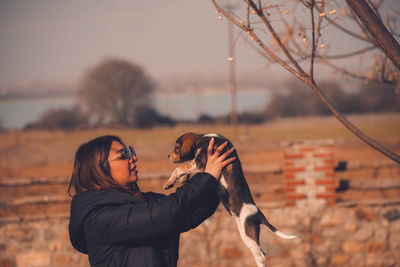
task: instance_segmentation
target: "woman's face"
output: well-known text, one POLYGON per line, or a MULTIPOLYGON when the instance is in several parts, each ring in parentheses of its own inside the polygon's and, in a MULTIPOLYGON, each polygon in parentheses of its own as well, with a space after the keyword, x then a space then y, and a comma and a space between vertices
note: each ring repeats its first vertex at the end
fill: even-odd
POLYGON ((130 182, 135 182, 138 180, 136 166, 135 162, 137 161, 136 156, 132 155, 131 158, 127 158, 123 152, 124 147, 121 143, 117 141, 113 141, 109 153, 108 160, 111 174, 114 180, 118 182, 119 184, 124 185, 130 182))

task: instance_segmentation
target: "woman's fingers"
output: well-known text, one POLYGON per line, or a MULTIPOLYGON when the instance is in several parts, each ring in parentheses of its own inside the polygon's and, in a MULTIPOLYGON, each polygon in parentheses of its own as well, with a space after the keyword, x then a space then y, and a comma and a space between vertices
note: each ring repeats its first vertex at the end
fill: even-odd
POLYGON ((212 138, 209 143, 207 151, 208 156, 211 156, 213 152, 213 148, 215 140, 213 139, 215 138, 212 138))
POLYGON ((227 166, 228 164, 233 162, 236 158, 237 157, 233 157, 226 159, 235 149, 232 146, 232 148, 226 151, 220 158, 221 158, 223 167, 227 166))
POLYGON ((233 157, 229 158, 226 160, 222 162, 223 167, 227 166, 228 165, 233 162, 236 158, 237 157, 233 157))
POLYGON ((209 143, 208 150, 208 156, 215 156, 216 158, 220 158, 222 161, 228 157, 234 150, 234 148, 233 147, 225 152, 221 155, 222 150, 226 147, 228 143, 227 141, 223 143, 219 146, 217 148, 215 152, 213 154, 212 152, 214 144, 214 138, 212 138, 209 143))
POLYGON ((205 171, 209 173, 218 179, 221 175, 223 169, 229 164, 233 162, 236 158, 237 157, 232 157, 228 158, 230 155, 234 150, 234 148, 229 149, 222 154, 221 153, 226 147, 228 144, 228 142, 225 142, 217 147, 215 151, 213 151, 214 146, 215 144, 215 140, 211 139, 208 146, 207 151, 208 156, 205 171))
POLYGON ((234 150, 233 146, 232 148, 226 151, 221 157, 223 157, 223 159, 227 158, 234 150))
POLYGON ((217 152, 218 150, 219 153, 227 146, 228 142, 227 141, 225 142, 218 147, 216 151, 217 152))
POLYGON ((214 139, 211 139, 210 144, 209 142, 208 152, 208 156, 216 156, 218 158, 220 155, 222 150, 227 146, 228 142, 224 142, 224 143, 218 146, 214 153, 212 153, 212 148, 214 145, 214 139), (211 145, 211 149, 210 147, 211 145))

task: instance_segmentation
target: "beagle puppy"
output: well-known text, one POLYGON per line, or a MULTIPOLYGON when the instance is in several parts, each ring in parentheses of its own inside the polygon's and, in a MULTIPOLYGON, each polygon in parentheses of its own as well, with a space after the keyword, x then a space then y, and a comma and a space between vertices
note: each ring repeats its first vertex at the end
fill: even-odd
MULTIPOLYGON (((262 267, 266 265, 265 254, 260 246, 259 240, 260 224, 264 224, 272 231, 281 238, 290 239, 296 238, 296 236, 287 235, 277 230, 274 226, 269 223, 264 215, 257 207, 253 199, 248 185, 245 179, 240 161, 236 151, 235 151, 228 157, 236 157, 236 160, 225 167, 219 180, 218 194, 225 208, 234 219, 236 223, 241 237, 244 242, 251 251, 254 257, 258 267, 262 267)), ((173 163, 183 163, 183 166, 175 169, 170 177, 164 185, 164 190, 173 187, 177 181, 184 182, 198 172, 204 171, 207 160, 207 150, 210 140, 214 137, 214 149, 226 141, 229 143, 221 153, 229 149, 233 146, 229 140, 221 135, 217 134, 206 134, 186 133, 177 139, 174 147, 172 151, 168 156, 173 163)))

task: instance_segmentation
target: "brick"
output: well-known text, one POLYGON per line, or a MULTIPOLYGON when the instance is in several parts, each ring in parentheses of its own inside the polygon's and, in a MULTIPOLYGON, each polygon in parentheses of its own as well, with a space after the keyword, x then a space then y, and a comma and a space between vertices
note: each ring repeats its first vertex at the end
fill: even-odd
POLYGON ((286 188, 285 191, 287 193, 292 193, 296 192, 296 188, 292 187, 294 188, 286 188))
POLYGON ((286 159, 296 159, 303 158, 306 156, 303 154, 285 154, 284 157, 286 159))
POLYGON ((293 167, 295 164, 295 162, 293 161, 285 161, 284 165, 288 167, 293 167))
POLYGON ((315 165, 314 170, 318 171, 329 170, 333 170, 333 165, 328 165, 324 166, 316 166, 315 165))
POLYGON ((3 267, 14 267, 15 265, 15 261, 13 259, 9 258, 2 258, 4 259, 0 259, 0 266, 3 267))
POLYGON ((329 213, 327 213, 322 217, 320 222, 321 226, 326 227, 334 227, 342 224, 343 223, 343 219, 339 217, 333 215, 329 213))
POLYGON ((19 242, 32 242, 34 239, 36 235, 36 231, 32 228, 26 227, 17 227, 19 228, 9 229, 6 233, 6 235, 11 238, 18 241, 19 242))
POLYGON ((362 227, 356 232, 352 235, 350 236, 351 240, 351 241, 364 242, 368 241, 369 240, 373 237, 374 233, 374 231, 372 227, 368 225, 365 225, 362 227))
POLYGON ((72 260, 70 255, 62 253, 61 253, 54 255, 54 264, 57 266, 65 266, 70 264, 72 260))
POLYGON ((30 251, 32 252, 28 252, 20 254, 19 253, 16 257, 17 261, 17 267, 24 267, 45 266, 50 266, 50 254, 48 253, 42 252, 38 252, 30 251))
POLYGON ((307 197, 303 194, 288 194, 287 193, 286 198, 291 200, 302 199, 306 198, 307 197))
POLYGON ((306 253, 301 249, 293 249, 288 253, 290 253, 290 257, 298 261, 299 260, 301 260, 305 258, 306 257, 306 253))
POLYGON ((335 194, 330 193, 320 194, 322 193, 316 195, 316 197, 320 199, 335 199, 336 195, 335 197, 335 194))
POLYGON ((326 203, 328 206, 332 206, 336 205, 336 200, 327 200, 326 203))
POLYGON ((294 174, 286 173, 285 174, 285 178, 287 179, 291 179, 295 178, 295 175, 294 174))
POLYGON ((290 207, 296 206, 296 201, 291 200, 287 200, 289 201, 286 201, 286 205, 290 207))
POLYGON ((361 252, 363 251, 365 247, 364 243, 360 242, 354 242, 348 241, 343 244, 342 249, 345 253, 350 254, 361 252))
POLYGON ((302 172, 306 169, 303 167, 294 167, 292 168, 286 168, 286 169, 285 171, 289 173, 302 172))
POLYGON ((312 146, 310 147, 300 147, 299 151, 300 150, 302 152, 308 152, 315 151, 316 147, 312 146))
POLYGON ((353 233, 357 230, 357 224, 353 223, 348 223, 350 224, 345 225, 344 230, 345 228, 345 231, 353 233))
POLYGON ((339 254, 336 253, 332 255, 331 260, 331 264, 336 265, 344 264, 347 263, 348 259, 348 256, 347 255, 339 254))
POLYGON ((335 180, 331 179, 317 179, 315 182, 316 185, 331 185, 335 184, 335 180))
POLYGON ((53 252, 61 250, 62 245, 61 244, 60 242, 51 242, 49 246, 49 250, 53 252))
POLYGON ((373 242, 375 241, 369 241, 366 246, 366 250, 370 253, 381 252, 383 252, 387 250, 388 244, 384 241, 379 241, 373 242))
POLYGON ((318 267, 319 266, 326 266, 327 264, 327 258, 322 256, 323 257, 318 257, 316 261, 318 267))
POLYGON ((336 190, 336 188, 334 187, 325 187, 325 191, 328 192, 335 192, 336 190))
POLYGON ((291 185, 305 185, 305 181, 303 180, 296 180, 292 181, 286 181, 286 185, 290 186, 291 185))
POLYGON ((376 217, 375 213, 371 211, 364 208, 363 208, 358 207, 354 209, 354 216, 359 220, 367 221, 369 222, 376 221, 376 217))
POLYGON ((327 177, 334 177, 334 172, 333 171, 331 172, 325 172, 324 176, 327 177))
POLYGON ((323 243, 324 242, 322 237, 316 234, 310 234, 309 238, 310 238, 311 243, 315 244, 319 244, 318 245, 323 243))
POLYGON ((325 153, 320 153, 316 152, 312 155, 316 158, 329 157, 333 157, 333 152, 325 153))

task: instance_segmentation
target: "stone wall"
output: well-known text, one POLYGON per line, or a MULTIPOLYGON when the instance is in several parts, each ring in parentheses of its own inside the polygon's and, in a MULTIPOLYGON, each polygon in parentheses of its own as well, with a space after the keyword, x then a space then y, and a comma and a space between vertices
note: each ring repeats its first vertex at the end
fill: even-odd
MULTIPOLYGON (((262 227, 261 238, 261 244, 267 255, 269 266, 339 266, 400 266, 400 207, 399 203, 383 206, 376 205, 360 206, 348 206, 340 205, 325 207, 288 207, 283 204, 272 207, 270 202, 259 206, 270 222, 283 232, 290 234, 296 234, 299 238, 292 240, 284 240, 276 236, 265 227, 262 227)), ((88 266, 87 256, 74 251, 69 242, 68 231, 68 216, 53 217, 33 219, 23 221, 13 220, 2 220, 0 226, 0 267, 39 267, 56 266, 73 267, 88 266)), ((179 266, 212 266, 231 267, 256 266, 249 251, 240 238, 234 222, 221 206, 214 216, 196 229, 182 235, 179 266)))

